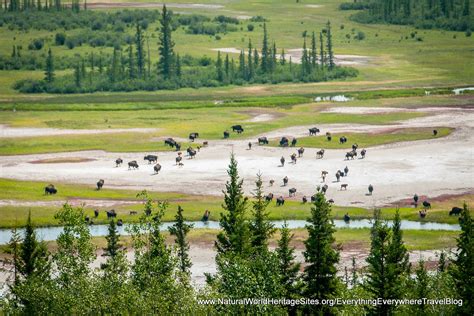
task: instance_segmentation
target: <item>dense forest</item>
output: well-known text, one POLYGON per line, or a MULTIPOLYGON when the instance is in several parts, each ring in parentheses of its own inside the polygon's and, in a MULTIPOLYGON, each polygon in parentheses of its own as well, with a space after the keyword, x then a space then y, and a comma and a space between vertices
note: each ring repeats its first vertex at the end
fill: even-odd
POLYGON ((45 69, 45 80, 23 80, 16 83, 13 88, 26 93, 77 93, 103 91, 121 91, 175 89, 183 87, 212 87, 233 84, 295 82, 315 82, 356 76, 358 72, 354 68, 339 67, 335 63, 331 25, 329 21, 320 31, 305 35, 303 41, 302 55, 297 62, 286 56, 283 48, 279 49, 275 41, 271 40, 264 18, 260 16, 252 17, 246 31, 254 31, 253 22, 262 26, 263 36, 260 50, 249 39, 247 47, 241 49, 238 59, 218 51, 215 60, 205 56, 197 58, 186 54, 182 56, 176 52, 172 34, 180 26, 189 34, 206 34, 218 38, 219 34, 238 30, 240 21, 233 17, 219 16, 214 18, 198 15, 175 15, 164 6, 162 11, 148 11, 144 14, 127 10, 108 13, 49 9, 42 11, 35 10, 13 11, 7 10, 0 15, 0 22, 12 29, 28 30, 33 29, 59 30, 70 29, 81 29, 73 35, 57 32, 54 39, 55 46, 65 46, 70 49, 87 44, 93 47, 113 47, 113 53, 97 53, 91 52, 70 57, 57 57, 53 48, 49 47, 46 54, 45 39, 34 39, 28 46, 28 53, 19 45, 13 45, 11 56, 0 56, 0 69, 45 69), (158 34, 157 38, 148 36, 146 31, 149 24, 159 20, 158 34), (150 48, 158 42, 159 56, 151 56, 150 48), (70 74, 56 76, 55 70, 71 69, 70 74), (39 15, 45 19, 33 18, 29 15, 39 15), (33 51, 44 51, 38 56, 33 51), (124 29, 135 32, 127 34, 124 29), (157 64, 151 61, 158 59, 157 64))
POLYGON ((455 31, 465 31, 470 35, 474 25, 471 5, 469 0, 422 0, 418 1, 412 0, 354 0, 354 2, 341 3, 340 10, 363 10, 351 16, 354 21, 362 23, 386 23, 406 25, 413 25, 418 28, 427 29, 437 28, 455 31))
POLYGON ((38 240, 33 223, 28 218, 24 235, 15 230, 7 248, 12 276, 9 291, 0 301, 0 306, 6 314, 208 314, 249 314, 294 315, 298 314, 327 315, 338 314, 369 315, 472 315, 474 311, 473 293, 474 287, 474 232, 470 212, 465 204, 459 218, 461 231, 457 241, 457 250, 452 253, 441 252, 436 272, 428 272, 422 257, 414 267, 409 263, 407 247, 404 243, 400 216, 397 212, 391 226, 382 219, 379 210, 374 212, 370 249, 364 270, 357 268, 361 263, 354 258, 351 265, 345 267, 343 275, 338 273, 341 247, 334 242, 335 227, 331 219, 331 206, 321 191, 315 194, 306 227, 308 234, 304 243, 304 268, 296 259, 295 249, 292 245, 293 235, 286 225, 277 230, 269 220, 262 180, 257 176, 255 193, 251 200, 243 195, 242 181, 237 170, 237 163, 232 155, 228 170, 229 179, 225 185, 223 207, 226 212, 220 214, 220 230, 215 241, 217 273, 207 276, 206 286, 199 288, 192 287, 188 235, 193 227, 186 223, 182 208, 178 207, 174 224, 168 230, 175 241, 174 245, 168 245, 161 227, 163 213, 169 211, 167 203, 151 200, 145 190, 136 197, 144 202, 139 221, 126 228, 131 237, 129 249, 124 246, 114 218, 110 221, 106 244, 102 251, 105 258, 99 268, 92 268, 91 263, 96 259, 97 250, 92 241, 86 217, 82 209, 66 205, 55 214, 59 224, 64 228, 51 252, 44 242, 38 240), (282 299, 277 304, 238 304, 238 299, 282 299), (211 299, 221 299, 237 303, 228 305, 202 303, 211 299), (276 249, 272 250, 268 244, 273 237, 278 237, 276 249), (134 252, 134 262, 127 259, 127 251, 134 252), (398 304, 378 300, 400 300, 398 304), (342 304, 342 300, 353 303, 342 304))

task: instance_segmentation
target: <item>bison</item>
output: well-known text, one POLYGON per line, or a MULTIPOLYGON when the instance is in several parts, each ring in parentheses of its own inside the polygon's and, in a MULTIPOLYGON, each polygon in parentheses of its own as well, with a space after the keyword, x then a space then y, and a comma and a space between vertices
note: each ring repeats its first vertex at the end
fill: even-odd
POLYGON ((276 205, 279 206, 283 206, 285 202, 284 198, 281 196, 277 198, 276 201, 276 205))
POLYGON ((279 145, 282 147, 287 147, 289 143, 289 141, 287 137, 282 137, 280 140, 279 145))
POLYGON ((178 156, 175 158, 176 164, 177 165, 182 161, 182 157, 180 156, 178 156))
POLYGON ((310 136, 317 135, 318 132, 319 134, 320 130, 318 128, 314 127, 312 128, 310 128, 309 131, 310 136))
POLYGON ((431 208, 431 203, 426 200, 424 201, 423 201, 422 205, 423 205, 425 209, 431 208))
POLYGON ((193 143, 195 139, 199 137, 199 133, 195 132, 189 134, 189 138, 193 143))
POLYGON ((103 187, 104 183, 104 181, 105 180, 101 179, 97 182, 97 190, 99 190, 103 187))
POLYGON ((124 161, 120 158, 119 158, 115 160, 116 166, 117 167, 119 167, 123 162, 124 161))
POLYGON ((281 166, 284 166, 285 162, 285 158, 282 156, 280 159, 281 166))
POLYGON ((243 132, 244 130, 241 125, 233 125, 232 127, 232 131, 237 132, 239 134, 243 132))
POLYGON ((298 157, 302 157, 304 153, 305 149, 302 147, 301 146, 298 150, 298 157))
POLYGON ((449 213, 450 216, 455 215, 459 215, 462 211, 463 209, 459 207, 453 207, 449 213))
POLYGON ((350 217, 348 214, 349 213, 346 213, 343 218, 345 222, 349 222, 351 218, 350 217))
POLYGON ((169 138, 165 139, 164 143, 169 146, 172 147, 176 146, 176 141, 172 138, 169 138))
POLYGON ((53 184, 51 184, 47 185, 44 189, 45 193, 45 195, 52 195, 57 193, 57 190, 53 184))
POLYGON ((134 168, 132 169, 138 169, 139 167, 138 163, 136 162, 138 161, 133 160, 135 161, 132 161, 128 162, 128 169, 134 168))
POLYGON ((291 144, 293 148, 297 143, 297 139, 295 138, 293 138, 291 144))
POLYGON ((161 166, 158 162, 154 167, 154 170, 155 174, 158 174, 162 167, 161 166))
POLYGON ((264 145, 268 144, 269 142, 267 138, 268 137, 259 137, 258 140, 258 144, 261 145, 263 144, 264 145))
POLYGON ((346 143, 347 142, 347 138, 344 136, 343 136, 339 138, 339 143, 342 144, 346 143))
POLYGON ((340 188, 342 192, 343 188, 345 190, 347 190, 348 184, 341 184, 341 188, 340 188))
POLYGON ((289 180, 287 176, 286 175, 283 179, 283 186, 286 186, 287 185, 289 180))
POLYGON ((290 188, 289 191, 289 196, 292 197, 290 196, 295 196, 296 194, 296 190, 297 192, 296 188, 290 188))
POLYGON ((114 209, 111 210, 107 211, 106 210, 107 217, 108 219, 113 218, 115 218, 117 214, 116 213, 114 209))
POLYGON ((374 188, 371 184, 368 186, 369 195, 372 195, 374 188))
POLYGON ((317 158, 322 159, 324 156, 325 151, 326 150, 322 149, 318 151, 317 150, 316 157, 317 158))
POLYGON ((224 131, 223 134, 224 139, 226 139, 230 137, 230 133, 228 131, 224 131))
POLYGON ((273 193, 270 193, 265 196, 265 200, 269 202, 272 201, 274 196, 273 193))
POLYGON ((307 197, 305 196, 302 197, 302 202, 303 204, 307 203, 307 197))
POLYGON ((290 157, 293 164, 296 164, 297 160, 297 156, 294 152, 290 157))
POLYGON ((363 149, 361 152, 361 159, 364 159, 366 154, 366 149, 363 149))
POLYGON ((435 136, 436 137, 438 133, 438 132, 435 128, 433 131, 433 136, 435 136))
POLYGON ((158 156, 154 155, 146 155, 144 158, 144 160, 147 160, 149 164, 153 162, 157 162, 158 156))

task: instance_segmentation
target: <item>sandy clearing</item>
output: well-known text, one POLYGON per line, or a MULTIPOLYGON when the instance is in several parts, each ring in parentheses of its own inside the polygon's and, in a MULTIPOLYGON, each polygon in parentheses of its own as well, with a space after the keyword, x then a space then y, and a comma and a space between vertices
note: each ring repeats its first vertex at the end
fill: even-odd
MULTIPOLYGON (((215 260, 216 252, 212 244, 191 243, 189 253, 192 263, 191 272, 193 285, 198 288, 205 285, 205 273, 215 274, 217 271, 215 260)), ((340 260, 338 266, 338 275, 343 276, 345 266, 349 269, 352 267, 352 258, 356 258, 356 268, 359 270, 367 265, 365 260, 368 255, 368 249, 361 249, 359 246, 354 248, 344 249, 340 252, 340 260)), ((416 266, 421 257, 427 263, 438 262, 440 250, 426 250, 424 251, 409 251, 409 260, 412 265, 416 266)), ((106 257, 102 256, 104 250, 98 250, 96 258, 90 266, 94 268, 99 268, 101 264, 105 262, 106 257)), ((9 265, 5 265, 0 273, 0 284, 5 283, 11 275, 9 265)), ((300 245, 295 251, 295 260, 303 263, 302 268, 304 267, 304 261, 303 250, 300 245)), ((127 250, 127 259, 132 263, 134 259, 134 252, 131 250, 127 250)), ((437 265, 429 265, 433 267, 437 265)))
POLYGON ((39 160, 31 161, 28 163, 35 164, 39 164, 58 163, 74 163, 87 162, 95 160, 96 159, 88 158, 73 157, 65 158, 58 157, 56 158, 45 159, 39 160))
MULTIPOLYGON (((257 172, 262 172, 265 183, 272 179, 277 183, 272 187, 265 187, 265 191, 288 197, 288 188, 297 187, 296 199, 313 194, 316 186, 321 184, 320 174, 323 169, 329 171, 327 182, 329 188, 327 196, 334 199, 337 205, 349 206, 355 204, 365 207, 383 206, 412 196, 415 192, 419 195, 436 196, 443 194, 457 194, 472 190, 474 186, 473 160, 474 154, 473 145, 474 110, 462 110, 413 119, 390 125, 333 124, 325 125, 313 124, 323 132, 381 132, 388 129, 442 126, 455 127, 456 131, 444 138, 392 144, 369 148, 366 159, 344 160, 345 150, 327 150, 324 159, 315 159, 316 149, 306 149, 304 157, 298 160, 297 164, 286 164, 284 168, 279 166, 279 158, 284 155, 288 161, 295 148, 274 148, 254 145, 252 150, 247 150, 248 140, 234 140, 230 139, 210 142, 210 146, 202 149, 195 159, 184 158, 184 167, 175 166, 175 152, 161 152, 159 161, 163 169, 158 175, 154 175, 153 166, 142 162, 143 153, 108 153, 101 151, 90 151, 69 153, 13 156, 0 157, 1 177, 13 179, 41 181, 54 183, 65 182, 93 185, 101 177, 110 187, 139 190, 144 189, 155 191, 191 193, 195 194, 221 196, 227 176, 226 170, 231 152, 235 153, 238 161, 240 174, 244 179, 244 189, 247 195, 252 193, 257 172), (32 165, 27 162, 36 159, 51 159, 59 156, 95 158, 92 162, 32 165), (349 176, 341 181, 349 185, 348 191, 339 191, 340 183, 333 183, 335 172, 346 166, 350 169, 349 176), (119 156, 125 161, 138 160, 141 167, 137 170, 129 170, 125 165, 115 169, 114 160, 119 156), (281 179, 287 175, 290 179, 288 187, 281 187, 281 179), (366 196, 368 184, 375 186, 374 195, 366 196)), ((271 139, 283 136, 307 136, 309 126, 297 126, 283 129, 264 134, 271 139)), ((257 137, 252 137, 251 141, 255 141, 257 137)))
POLYGON ((465 108, 453 107, 427 107, 414 109, 408 108, 396 107, 346 107, 340 106, 342 107, 332 107, 320 112, 323 113, 329 113, 352 114, 377 114, 388 113, 411 112, 420 112, 424 113, 427 112, 431 113, 436 112, 459 111, 465 111, 465 108))
MULTIPOLYGON (((369 64, 376 59, 373 57, 359 55, 337 54, 333 57, 335 57, 335 64, 342 66, 364 66, 369 64)), ((293 63, 301 63, 301 60, 303 52, 303 48, 298 48, 294 49, 288 49, 285 53, 285 59, 289 61, 290 55, 293 63)), ((222 53, 240 54, 241 51, 242 50, 234 47, 229 47, 225 48, 215 48, 211 50, 215 51, 219 51, 222 53)), ((277 58, 280 58, 280 54, 277 54, 277 58)))
POLYGON ((67 135, 77 135, 100 134, 127 133, 147 133, 156 132, 160 130, 159 128, 132 128, 110 129, 69 129, 47 128, 40 128, 18 127, 11 127, 0 123, 0 138, 10 138, 29 137, 44 136, 67 135))
POLYGON ((305 7, 312 8, 320 8, 324 6, 324 5, 311 4, 307 4, 306 6, 305 4, 305 7))
POLYGON ((95 2, 87 3, 88 9, 96 9, 119 8, 156 8, 161 9, 165 3, 168 8, 189 9, 219 9, 224 8, 224 5, 215 4, 211 4, 189 3, 190 4, 182 3, 146 2, 121 2, 105 1, 103 2, 95 2))

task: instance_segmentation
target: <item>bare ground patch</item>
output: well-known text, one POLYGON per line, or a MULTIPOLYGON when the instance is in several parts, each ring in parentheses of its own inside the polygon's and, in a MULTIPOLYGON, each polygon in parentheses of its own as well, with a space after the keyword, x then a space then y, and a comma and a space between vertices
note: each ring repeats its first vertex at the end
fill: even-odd
POLYGON ((36 160, 28 162, 31 164, 47 164, 66 163, 78 163, 95 161, 96 159, 91 158, 71 157, 65 157, 63 158, 60 157, 56 158, 51 158, 36 160))

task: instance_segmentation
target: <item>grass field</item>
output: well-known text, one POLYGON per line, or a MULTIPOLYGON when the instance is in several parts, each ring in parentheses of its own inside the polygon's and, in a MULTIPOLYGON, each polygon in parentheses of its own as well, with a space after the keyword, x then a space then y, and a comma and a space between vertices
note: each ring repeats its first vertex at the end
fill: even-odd
MULTIPOLYGON (((137 221, 138 215, 130 215, 130 210, 139 212, 143 209, 142 202, 136 199, 137 191, 105 189, 97 191, 94 186, 89 186, 65 184, 55 184, 59 191, 57 195, 49 196, 44 195, 44 189, 45 183, 29 181, 20 181, 4 179, 0 179, 0 200, 5 200, 37 202, 37 205, 28 207, 10 206, 0 206, 0 227, 18 227, 24 225, 27 215, 31 210, 32 218, 38 226, 53 226, 57 224, 54 215, 61 206, 47 206, 43 204, 53 201, 64 201, 72 199, 86 199, 105 200, 109 202, 114 201, 118 204, 123 201, 133 204, 115 207, 119 217, 126 222, 137 221)), ((211 220, 218 220, 221 212, 222 199, 216 197, 189 195, 178 193, 162 193, 150 191, 150 196, 156 200, 165 200, 169 201, 169 207, 164 216, 164 221, 173 221, 178 204, 183 207, 185 217, 189 220, 200 220, 205 210, 211 210, 211 220)), ((474 204, 474 194, 462 195, 464 196, 451 197, 439 202, 432 201, 432 208, 429 212, 429 216, 424 221, 448 223, 457 223, 457 217, 448 215, 449 210, 454 206, 461 206, 465 202, 470 205, 474 204)), ((304 220, 310 215, 311 203, 303 204, 299 201, 287 200, 284 207, 277 207, 273 201, 268 207, 269 219, 273 220, 294 219, 304 220)), ((345 207, 333 206, 332 211, 333 218, 340 219, 348 212, 353 219, 364 219, 372 217, 373 210, 354 207, 345 207)), ((417 210, 411 206, 400 204, 400 211, 402 219, 420 221, 417 210)), ((386 219, 392 219, 397 207, 382 208, 382 217, 386 219)), ((97 224, 102 224, 107 222, 104 206, 99 208, 101 212, 98 218, 93 221, 97 224)), ((86 214, 93 217, 93 208, 85 207, 86 214)))
MULTIPOLYGON (((353 143, 357 143, 360 148, 364 148, 398 142, 432 139, 447 136, 454 130, 449 128, 437 128, 438 132, 437 136, 433 136, 433 129, 429 128, 421 128, 411 129, 400 129, 392 131, 388 131, 383 133, 354 133, 332 134, 332 141, 328 141, 325 135, 317 136, 313 136, 298 138, 297 146, 315 148, 338 149, 350 149, 353 143), (340 144, 339 141, 339 137, 341 137, 344 136, 348 139, 348 143, 340 144)), ((279 139, 270 141, 269 146, 279 146, 279 139)))

